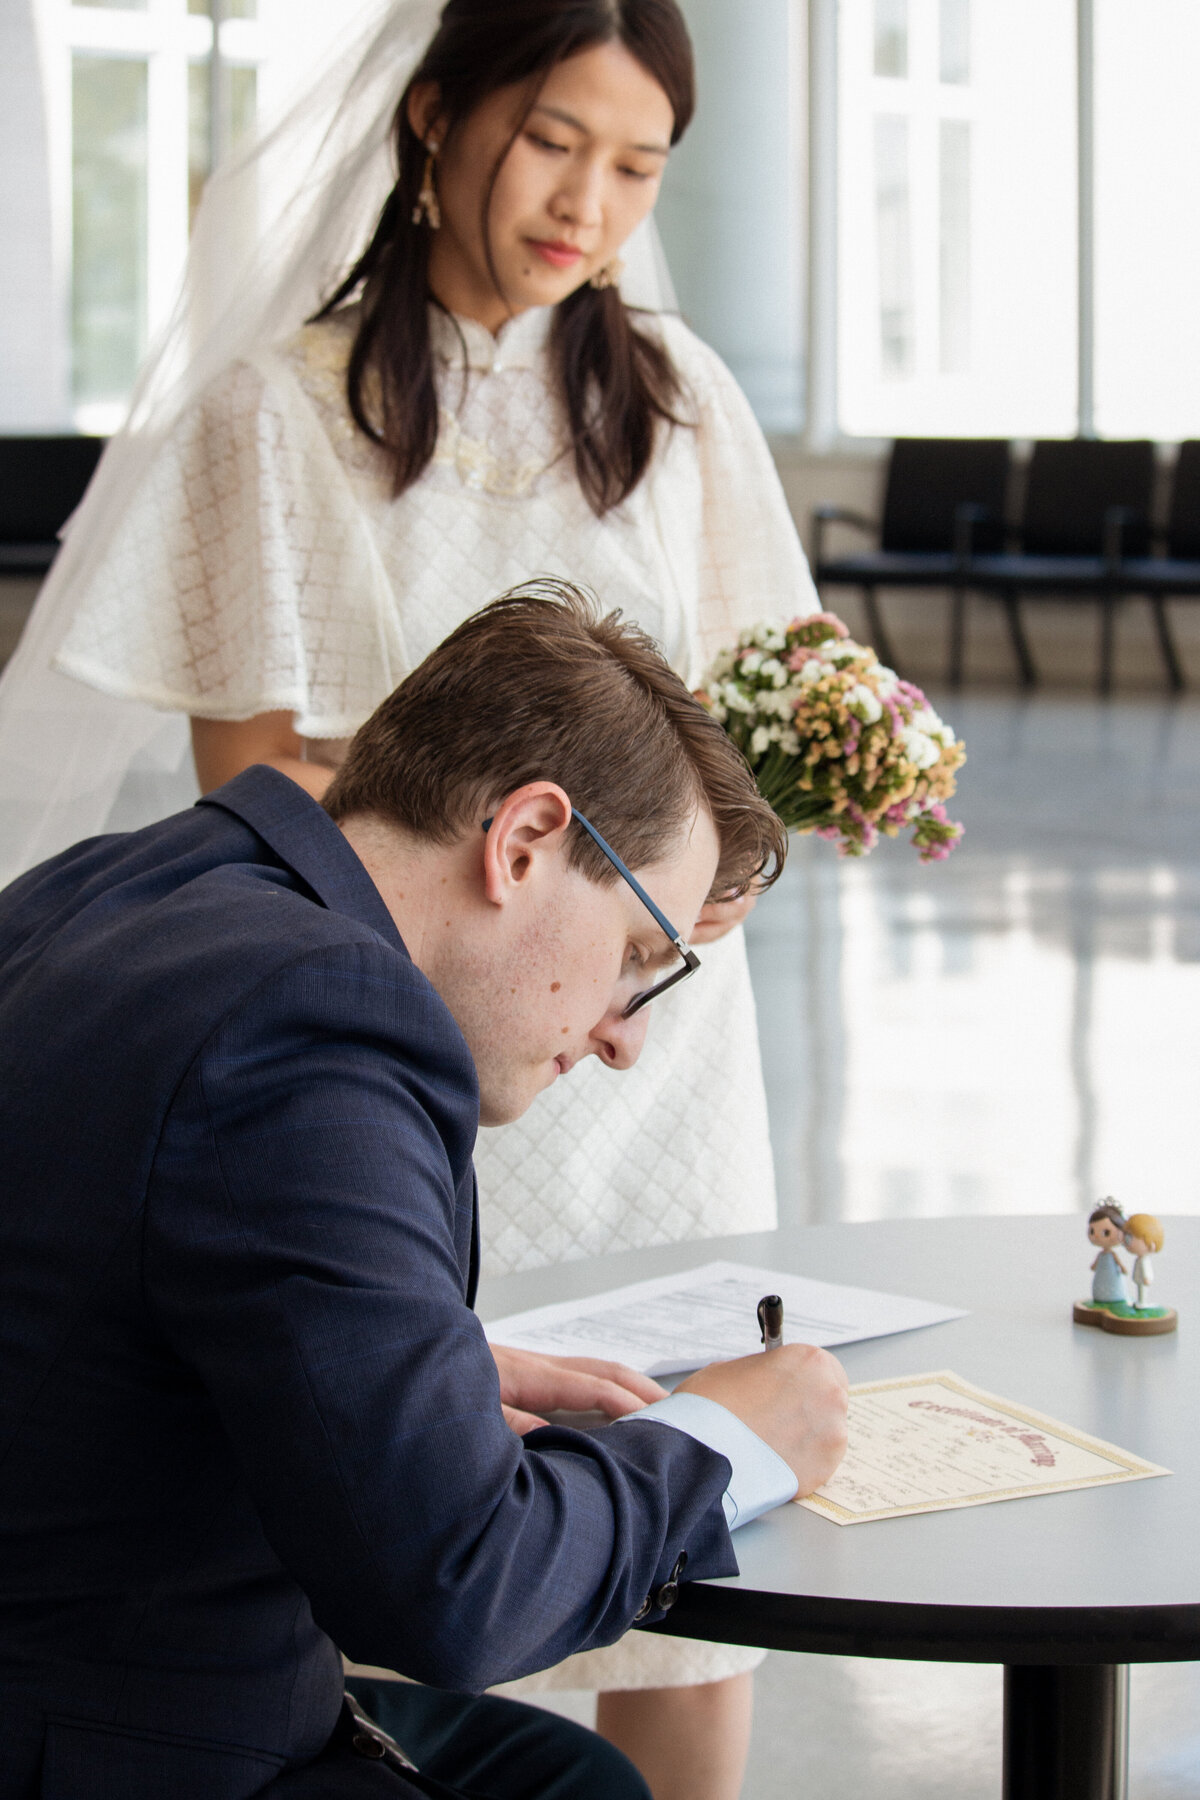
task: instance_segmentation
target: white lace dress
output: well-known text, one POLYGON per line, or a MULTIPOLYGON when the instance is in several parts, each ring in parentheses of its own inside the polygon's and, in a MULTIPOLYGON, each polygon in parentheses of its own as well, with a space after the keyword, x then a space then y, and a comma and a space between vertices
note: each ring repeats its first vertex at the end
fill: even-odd
MULTIPOLYGON (((175 429, 120 534, 101 561, 56 661, 60 670, 107 692, 200 717, 240 720, 268 710, 290 710, 314 760, 336 762, 345 740, 414 665, 475 608, 533 574, 555 574, 592 586, 606 606, 620 606, 661 642, 674 666, 694 685, 709 659, 754 620, 812 610, 817 600, 767 447, 742 394, 717 356, 675 318, 652 319, 686 385, 688 426, 663 431, 649 474, 621 508, 598 520, 579 491, 547 360, 548 310, 523 313, 495 339, 479 325, 432 312, 442 417, 435 457, 420 481, 395 500, 382 454, 355 428, 345 401, 345 369, 356 320, 353 311, 304 330, 281 350, 232 368, 175 429)), ((701 976, 659 1007, 637 1068, 616 1076, 591 1059, 541 1097, 523 1121, 481 1133, 477 1152, 485 1274, 504 1273, 619 1249, 769 1228, 774 1222, 773 1178, 751 990, 740 929, 704 950, 701 976)), ((604 1688, 691 1684, 753 1665, 759 1652, 632 1636, 622 1644, 575 1659, 529 1684, 604 1688)))

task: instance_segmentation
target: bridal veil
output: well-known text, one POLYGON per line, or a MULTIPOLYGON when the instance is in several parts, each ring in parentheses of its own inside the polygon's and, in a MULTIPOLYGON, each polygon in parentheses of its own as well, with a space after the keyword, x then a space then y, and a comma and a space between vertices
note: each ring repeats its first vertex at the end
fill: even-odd
MULTIPOLYGON (((137 379, 127 422, 108 446, 82 504, 73 516, 17 650, 0 680, 0 884, 88 834, 139 826, 190 803, 197 794, 187 718, 95 690, 57 671, 53 661, 94 572, 102 565, 164 440, 206 387, 228 366, 290 336, 313 313, 360 253, 395 178, 389 131, 396 104, 438 23, 439 0, 373 0, 346 47, 278 121, 265 123, 247 146, 212 175, 199 210, 178 299, 137 379)), ((626 245, 622 292, 630 304, 660 311, 674 306, 670 279, 651 220, 626 245)))

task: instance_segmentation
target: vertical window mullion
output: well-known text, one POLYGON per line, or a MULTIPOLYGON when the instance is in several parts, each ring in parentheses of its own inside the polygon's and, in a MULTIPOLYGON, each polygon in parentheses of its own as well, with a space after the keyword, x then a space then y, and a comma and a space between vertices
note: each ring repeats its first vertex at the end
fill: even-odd
POLYGON ((186 0, 151 0, 154 39, 149 68, 148 307, 151 335, 166 323, 187 250, 187 193, 188 189, 186 0))
POLYGON ((839 433, 838 370, 838 224, 839 202, 838 139, 838 0, 808 0, 809 139, 808 148, 808 219, 809 223, 807 313, 808 342, 804 441, 809 448, 820 451, 833 445, 839 433))
POLYGON ((209 9, 212 21, 212 37, 208 66, 209 102, 209 171, 217 167, 229 149, 231 132, 230 125, 229 87, 224 65, 221 26, 227 10, 224 0, 210 0, 209 9))

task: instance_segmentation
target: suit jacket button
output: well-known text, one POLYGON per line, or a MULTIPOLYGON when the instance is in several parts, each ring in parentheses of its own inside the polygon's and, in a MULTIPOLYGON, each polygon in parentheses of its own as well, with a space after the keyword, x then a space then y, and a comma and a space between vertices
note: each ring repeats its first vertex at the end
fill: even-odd
POLYGON ((655 1596, 655 1604, 660 1610, 667 1611, 672 1607, 678 1597, 678 1583, 672 1580, 661 1585, 655 1596))
POLYGON ((359 1732, 352 1737, 352 1748, 356 1754, 363 1757, 376 1760, 384 1758, 386 1754, 386 1747, 380 1740, 364 1732, 359 1732))
POLYGON ((648 1596, 635 1614, 633 1621, 635 1623, 642 1621, 647 1617, 652 1609, 652 1599, 648 1596))

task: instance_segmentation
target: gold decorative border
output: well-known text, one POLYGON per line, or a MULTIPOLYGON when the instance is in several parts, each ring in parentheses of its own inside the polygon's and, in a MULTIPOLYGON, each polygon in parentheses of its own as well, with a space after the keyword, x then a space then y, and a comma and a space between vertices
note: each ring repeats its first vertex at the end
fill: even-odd
POLYGON ((1036 1409, 1006 1399, 967 1382, 948 1369, 915 1375, 882 1379, 852 1386, 850 1396, 938 1384, 958 1397, 977 1401, 1018 1421, 1045 1429, 1061 1441, 1117 1464, 1112 1473, 1000 1490, 990 1490, 969 1496, 933 1500, 856 1514, 817 1493, 796 1502, 839 1526, 850 1525, 1068 1491, 1171 1474, 1168 1470, 1102 1440, 1063 1424, 1036 1409))

